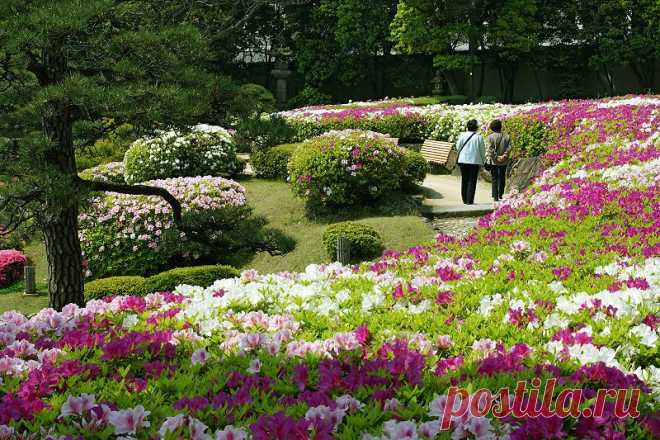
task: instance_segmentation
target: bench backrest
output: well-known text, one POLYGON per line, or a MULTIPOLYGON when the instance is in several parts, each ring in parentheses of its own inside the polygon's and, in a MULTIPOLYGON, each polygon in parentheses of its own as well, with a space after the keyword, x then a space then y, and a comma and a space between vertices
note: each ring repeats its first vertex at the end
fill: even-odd
POLYGON ((447 164, 453 145, 452 143, 427 139, 423 144, 420 152, 426 161, 434 164, 443 165, 447 165, 447 164))

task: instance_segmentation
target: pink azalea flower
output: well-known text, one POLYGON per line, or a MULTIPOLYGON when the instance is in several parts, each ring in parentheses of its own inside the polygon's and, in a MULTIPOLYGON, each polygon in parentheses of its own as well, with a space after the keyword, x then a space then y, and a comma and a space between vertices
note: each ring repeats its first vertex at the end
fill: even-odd
POLYGON ((66 402, 62 406, 60 412, 60 417, 66 417, 70 415, 83 415, 90 410, 95 406, 95 396, 92 394, 82 394, 78 397, 69 396, 66 402))
POLYGON ((216 431, 215 436, 215 440, 247 440, 249 435, 248 432, 241 428, 236 428, 231 425, 227 425, 223 430, 216 431))
POLYGON ((146 411, 142 405, 135 406, 135 408, 117 411, 113 411, 109 414, 108 419, 109 424, 113 426, 115 434, 136 434, 139 429, 151 426, 150 422, 146 420, 147 417, 150 413, 150 411, 146 411))
POLYGON ((204 365, 208 360, 209 355, 205 348, 201 348, 194 351, 191 357, 191 361, 193 365, 204 365))

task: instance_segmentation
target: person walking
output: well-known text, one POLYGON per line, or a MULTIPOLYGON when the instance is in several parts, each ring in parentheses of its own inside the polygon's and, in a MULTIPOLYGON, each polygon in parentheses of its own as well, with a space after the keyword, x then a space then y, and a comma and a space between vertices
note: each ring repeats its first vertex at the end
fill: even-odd
POLYGON ((492 132, 488 137, 486 142, 487 146, 487 160, 489 164, 492 181, 492 196, 495 202, 499 202, 502 198, 504 194, 506 179, 506 172, 509 161, 509 157, 511 149, 510 137, 502 132, 502 122, 498 119, 491 121, 490 128, 492 132))
POLYGON ((469 205, 474 204, 474 199, 480 167, 485 164, 486 154, 484 139, 477 131, 479 127, 478 122, 473 119, 467 122, 467 131, 462 133, 459 137, 456 144, 458 155, 458 162, 461 172, 461 194, 463 203, 469 205))

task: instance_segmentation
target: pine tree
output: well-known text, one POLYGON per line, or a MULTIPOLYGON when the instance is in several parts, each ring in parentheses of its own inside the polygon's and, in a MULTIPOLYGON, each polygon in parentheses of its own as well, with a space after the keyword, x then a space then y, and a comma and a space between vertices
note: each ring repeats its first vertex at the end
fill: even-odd
POLYGON ((0 6, 0 210, 9 213, 10 219, 5 232, 26 221, 36 224, 43 233, 48 259, 50 306, 59 310, 68 303, 84 304, 83 285, 83 263, 77 228, 80 202, 91 190, 162 196, 173 206, 175 221, 181 223, 181 209, 176 199, 165 190, 141 185, 133 186, 85 181, 78 177, 75 150, 89 145, 115 127, 128 122, 140 128, 187 126, 207 110, 209 92, 214 77, 205 70, 208 53, 206 40, 192 24, 169 18, 158 10, 164 4, 158 0, 2 0, 0 6))

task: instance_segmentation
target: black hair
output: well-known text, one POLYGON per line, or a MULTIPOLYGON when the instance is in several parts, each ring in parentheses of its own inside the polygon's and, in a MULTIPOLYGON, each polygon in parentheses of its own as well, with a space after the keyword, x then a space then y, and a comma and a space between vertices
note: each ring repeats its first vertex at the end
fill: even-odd
POLYGON ((476 119, 472 119, 467 122, 467 130, 473 132, 477 131, 479 124, 478 126, 478 122, 476 119))
POLYGON ((496 119, 492 121, 490 125, 490 130, 497 133, 501 132, 502 128, 502 124, 501 120, 497 119, 496 119))

